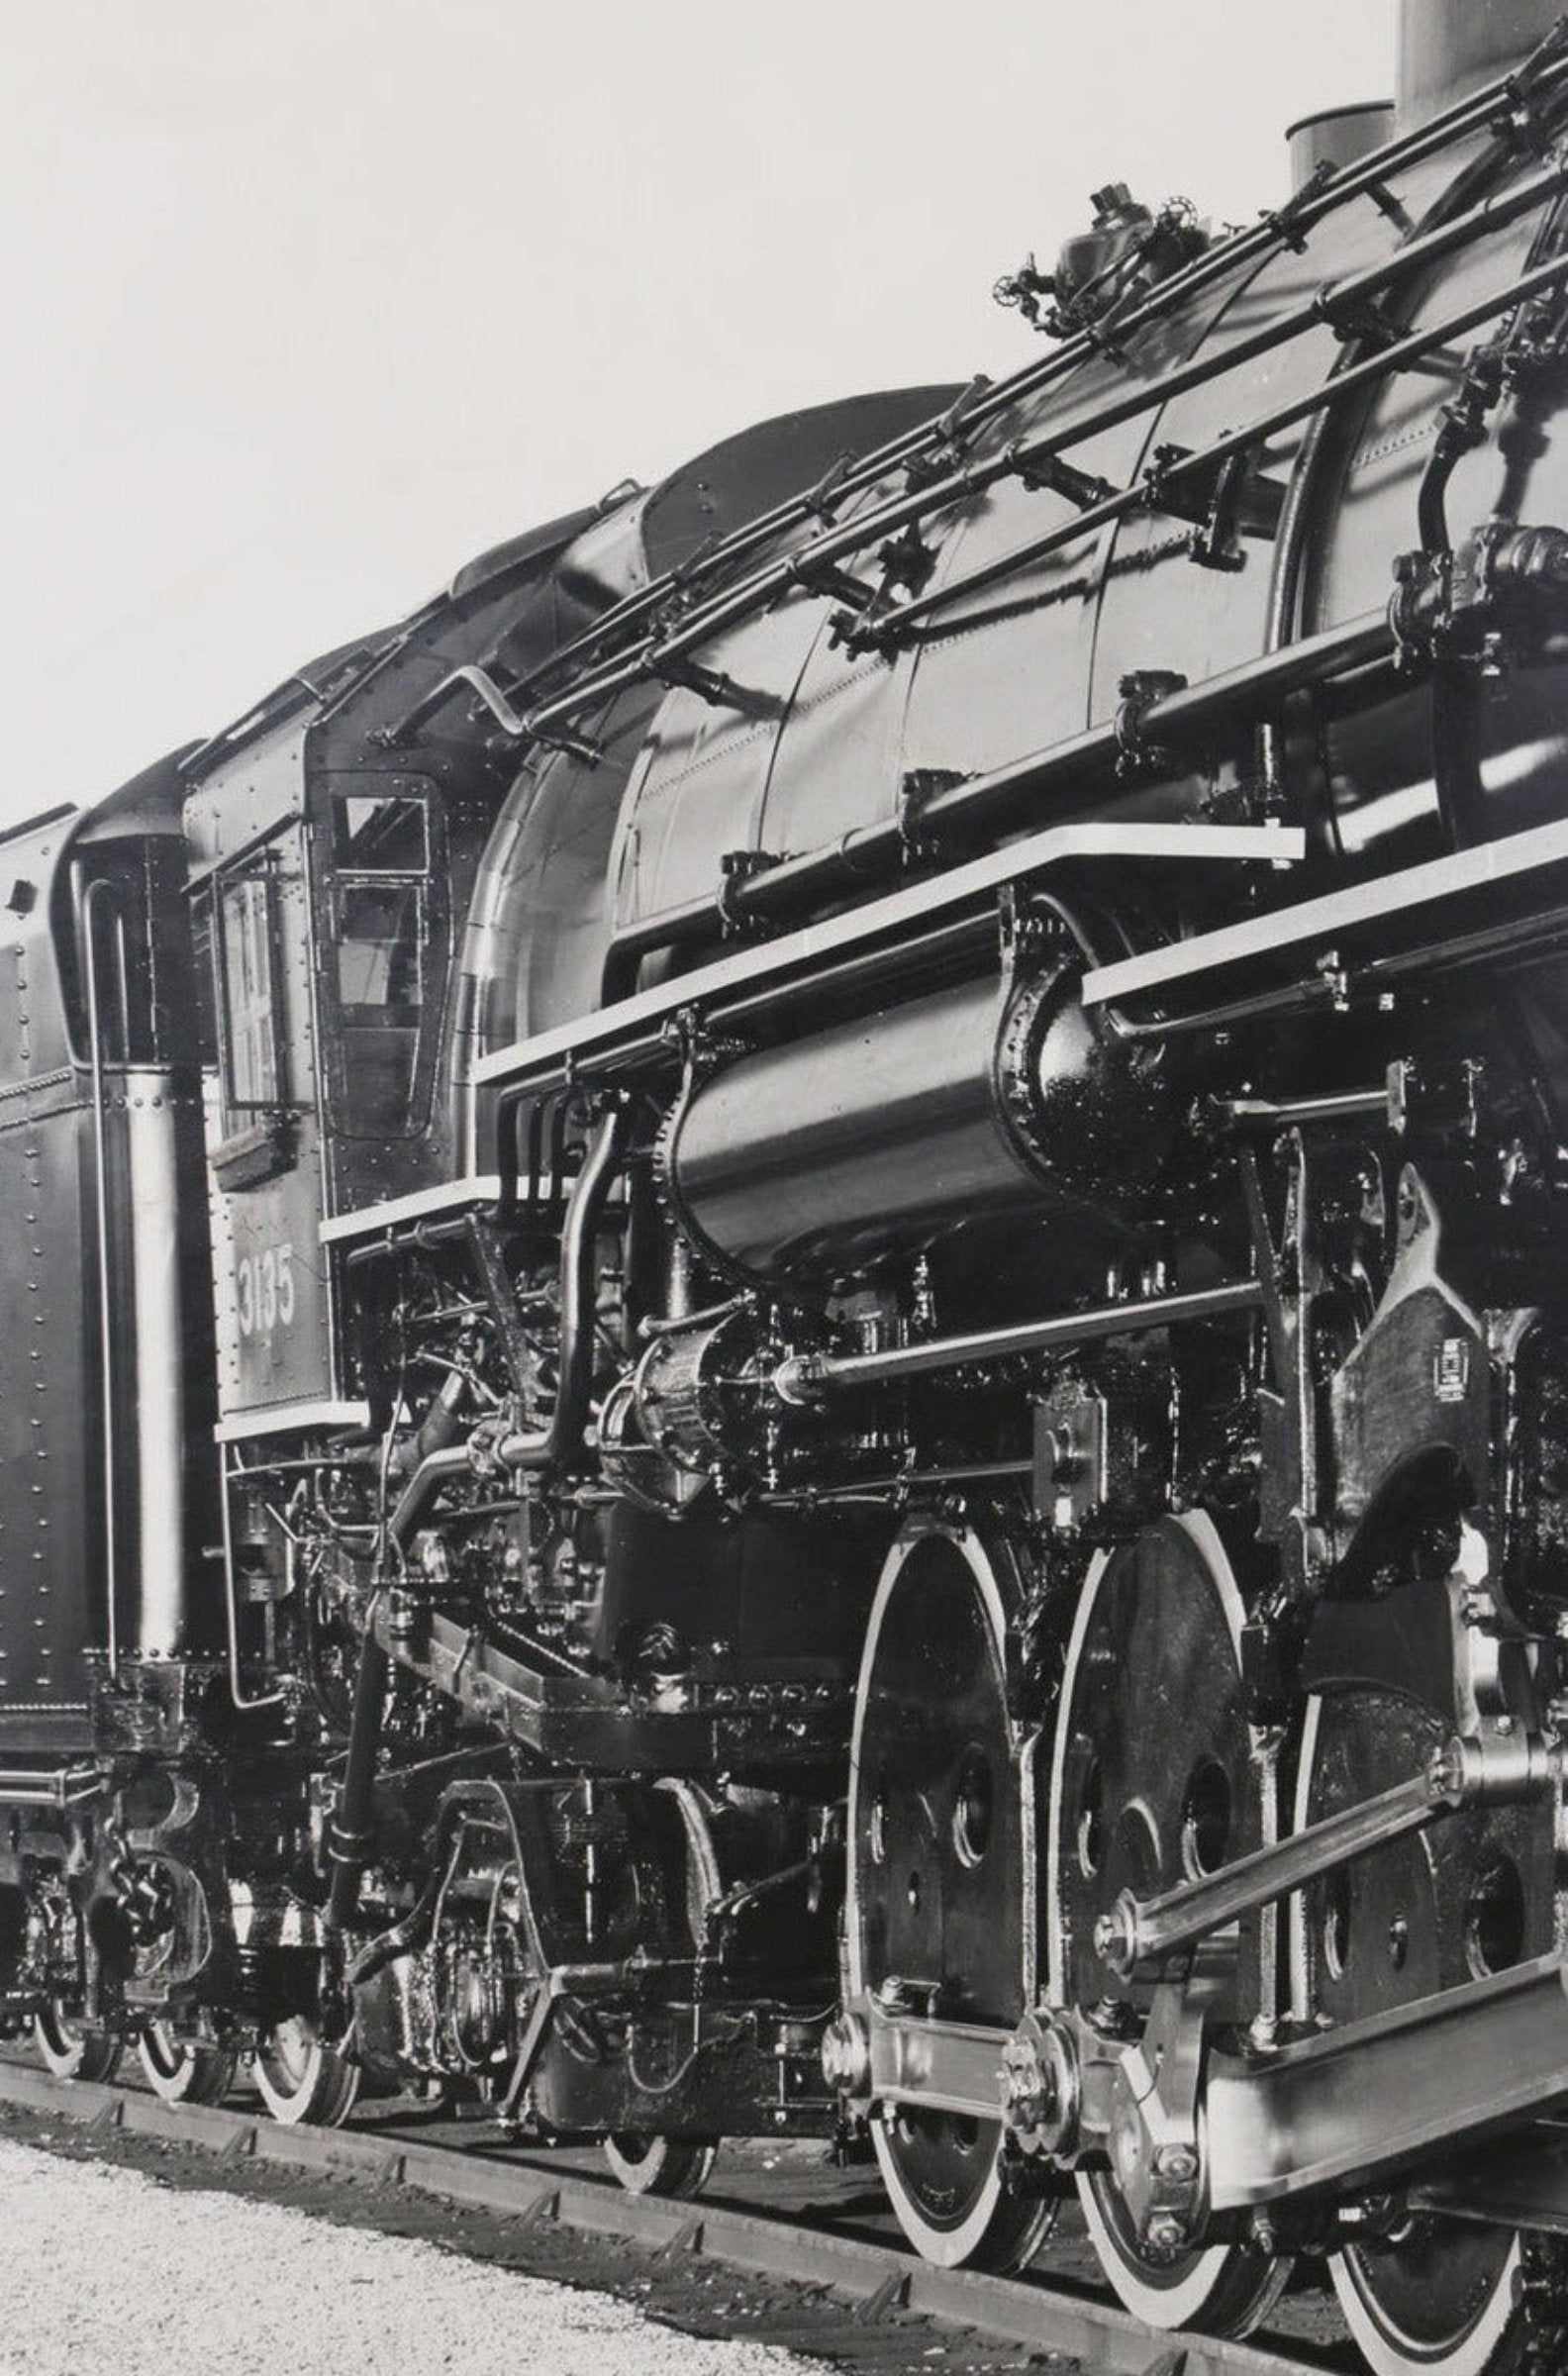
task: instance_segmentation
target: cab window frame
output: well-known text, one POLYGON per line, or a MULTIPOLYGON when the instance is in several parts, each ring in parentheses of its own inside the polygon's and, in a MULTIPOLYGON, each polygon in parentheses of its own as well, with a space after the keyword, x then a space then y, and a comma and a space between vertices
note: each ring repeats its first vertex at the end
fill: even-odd
POLYGON ((438 790, 428 779, 355 773, 327 780, 319 796, 312 833, 320 938, 316 970, 326 1016, 324 1087, 328 1125, 340 1138, 358 1141, 409 1141, 430 1128, 450 937, 444 811, 438 790))
POLYGON ((294 1115, 285 997, 286 968, 282 925, 282 886, 288 823, 216 862, 197 890, 197 921, 206 927, 213 1010, 213 1056, 217 1087, 219 1138, 211 1152, 212 1168, 224 1186, 249 1186, 289 1166, 293 1158, 294 1115))

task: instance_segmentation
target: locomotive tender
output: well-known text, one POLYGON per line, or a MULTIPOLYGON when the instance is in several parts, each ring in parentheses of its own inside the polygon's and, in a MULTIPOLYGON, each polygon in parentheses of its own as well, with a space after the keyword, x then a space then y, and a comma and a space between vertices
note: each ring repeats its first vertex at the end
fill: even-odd
POLYGON ((415 617, 316 661, 216 738, 0 842, 0 1174, 8 1223, 0 1402, 0 2012, 63 2074, 106 2075, 129 2040, 170 2097, 215 2098, 245 2058, 277 2118, 341 2121, 365 2074, 462 2089, 532 2137, 600 2138, 628 2186, 694 2190, 727 2133, 868 2135, 909 2236, 938 2261, 1020 2265, 1074 2189, 1113 2286, 1151 2325, 1245 2331, 1305 2254, 1322 2254, 1372 2366, 1479 2376, 1558 2348, 1568 2089, 1568 31, 1539 0, 1406 0, 1399 102, 1299 127, 1289 202, 1228 235, 1111 186, 1056 267, 1002 286, 1045 341, 1004 381, 857 399, 775 423, 482 556, 415 617))

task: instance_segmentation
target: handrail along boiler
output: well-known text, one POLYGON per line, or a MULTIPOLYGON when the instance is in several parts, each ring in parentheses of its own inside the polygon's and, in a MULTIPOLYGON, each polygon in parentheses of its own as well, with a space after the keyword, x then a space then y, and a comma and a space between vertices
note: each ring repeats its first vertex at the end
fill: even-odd
POLYGON ((1090 230, 998 288, 1044 340, 1007 379, 853 399, 775 422, 482 555, 417 615, 319 659, 214 738, 0 842, 0 1179, 11 1216, 0 1399, 0 2015, 65 2075, 106 2075, 130 2040, 165 2095, 215 2099, 246 2061, 277 2118, 342 2121, 363 2080, 441 2082, 534 2139, 599 2139, 629 2187, 693 2192, 727 2134, 818 2135, 872 2150, 912 2242, 938 2262, 1021 2266, 1072 2194, 1118 2294, 1152 2326, 1245 2332, 1304 2256, 1325 2255, 1348 2325, 1375 2369, 1480 2376, 1560 2355, 1568 2201, 1568 28, 1536 1, 1407 0, 1399 102, 1298 127, 1294 194, 1239 232, 1106 187, 1090 230))

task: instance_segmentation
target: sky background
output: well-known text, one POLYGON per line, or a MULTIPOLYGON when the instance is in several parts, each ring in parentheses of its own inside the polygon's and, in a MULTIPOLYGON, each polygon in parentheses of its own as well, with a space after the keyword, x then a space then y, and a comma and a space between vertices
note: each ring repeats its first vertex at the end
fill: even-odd
POLYGON ((93 801, 162 751, 219 727, 312 654, 414 607, 474 552, 635 475, 648 481, 747 421, 865 388, 999 374, 1032 352, 1031 334, 989 299, 996 277, 1087 222, 1089 190, 1118 177, 1154 203, 1181 192, 1218 221, 1246 221, 1286 193, 1285 124, 1320 107, 1392 93, 1394 0, 941 0, 742 1, 321 0, 0 0, 0 689, 8 722, 0 827, 59 801, 93 801))

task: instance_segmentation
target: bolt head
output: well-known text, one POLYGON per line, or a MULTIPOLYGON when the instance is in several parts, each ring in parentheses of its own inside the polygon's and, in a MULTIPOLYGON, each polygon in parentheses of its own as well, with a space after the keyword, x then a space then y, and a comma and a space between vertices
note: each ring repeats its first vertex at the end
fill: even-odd
POLYGON ((1186 2241, 1185 2230, 1180 2221, 1170 2213, 1158 2213, 1150 2220, 1144 2240, 1147 2253, 1151 2259, 1168 2262, 1179 2255, 1186 2241))

